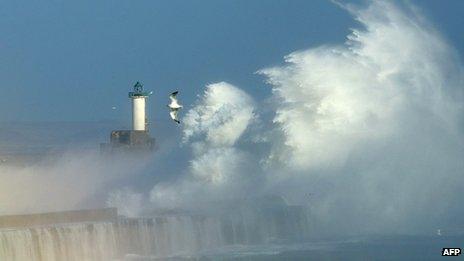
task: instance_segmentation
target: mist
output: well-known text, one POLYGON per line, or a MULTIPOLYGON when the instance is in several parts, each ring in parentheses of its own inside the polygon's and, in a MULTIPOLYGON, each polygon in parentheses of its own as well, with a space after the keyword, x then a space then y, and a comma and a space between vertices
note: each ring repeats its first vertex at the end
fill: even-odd
POLYGON ((462 65, 456 52, 413 5, 398 6, 388 1, 372 1, 365 6, 341 5, 360 23, 347 37, 346 42, 338 45, 324 45, 294 52, 286 56, 283 65, 258 70, 270 87, 271 93, 267 100, 255 101, 240 87, 225 83, 209 84, 196 103, 184 116, 183 144, 192 151, 189 170, 173 182, 156 184, 150 194, 152 204, 173 207, 199 205, 209 198, 225 198, 260 197, 264 195, 279 195, 289 204, 305 205, 310 209, 316 233, 337 234, 370 234, 375 233, 400 234, 431 233, 441 227, 462 229, 464 224, 456 219, 464 210, 459 203, 459 185, 464 181, 462 105, 462 65))

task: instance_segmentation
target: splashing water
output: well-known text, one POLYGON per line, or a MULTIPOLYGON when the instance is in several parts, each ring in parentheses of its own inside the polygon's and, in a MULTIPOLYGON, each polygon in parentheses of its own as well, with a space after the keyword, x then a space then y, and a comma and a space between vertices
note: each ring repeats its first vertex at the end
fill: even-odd
POLYGON ((224 194, 252 196, 256 194, 275 194, 283 196, 292 204, 309 205, 314 213, 314 219, 320 221, 320 232, 339 233, 366 233, 391 232, 418 233, 443 223, 464 212, 463 208, 453 209, 441 202, 459 202, 458 184, 464 180, 462 173, 464 166, 459 156, 463 154, 462 116, 462 66, 456 53, 413 6, 402 9, 387 1, 371 1, 366 7, 344 6, 364 28, 353 30, 343 45, 322 46, 292 53, 285 58, 286 65, 259 70, 271 86, 272 94, 270 100, 275 116, 271 122, 260 121, 254 109, 257 105, 240 88, 222 83, 208 86, 195 107, 187 113, 184 138, 192 146, 193 156, 190 173, 174 183, 156 185, 151 193, 153 203, 168 202, 174 198, 177 205, 187 205, 204 200, 205 196, 223 198, 224 194), (256 149, 264 143, 270 149, 266 151, 256 149))
MULTIPOLYGON (((180 253, 189 253, 228 245, 265 243, 291 235, 303 240, 308 233, 307 220, 311 220, 311 234, 322 234, 414 233, 423 234, 438 227, 464 227, 460 218, 463 214, 460 185, 464 182, 462 106, 463 69, 455 52, 435 29, 412 7, 401 9, 388 1, 374 1, 362 8, 349 5, 344 6, 362 26, 348 35, 346 43, 333 46, 326 45, 292 53, 285 57, 285 65, 259 70, 271 87, 272 95, 264 102, 257 102, 240 88, 224 82, 208 85, 196 104, 184 117, 183 141, 193 153, 187 173, 177 179, 156 183, 150 193, 151 207, 169 209, 184 208, 193 209, 216 200, 222 208, 234 208, 226 202, 239 198, 251 199, 266 195, 280 195, 288 203, 302 205, 305 214, 277 213, 254 211, 216 218, 189 215, 140 219, 122 219, 115 223, 79 224, 0 231, 0 258, 25 260, 74 260, 119 258, 128 253, 159 257, 180 253), (256 109, 266 102, 271 104, 272 121, 262 121, 256 109)), ((124 214, 135 217, 141 213, 143 194, 121 189, 111 194, 107 204, 125 206, 124 214)), ((96 184, 90 192, 99 190, 96 184)), ((55 170, 53 177, 62 174, 55 170)), ((81 177, 78 171, 76 181, 81 177)))

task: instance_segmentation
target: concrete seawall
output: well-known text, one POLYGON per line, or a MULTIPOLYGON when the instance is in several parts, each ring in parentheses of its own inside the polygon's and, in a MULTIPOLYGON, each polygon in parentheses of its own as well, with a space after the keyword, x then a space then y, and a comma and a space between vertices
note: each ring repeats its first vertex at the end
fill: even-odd
POLYGON ((0 216, 0 228, 18 228, 40 226, 64 223, 93 222, 111 222, 117 220, 117 208, 104 208, 102 209, 78 210, 35 214, 15 215, 0 216))
POLYGON ((117 209, 105 209, 72 211, 27 215, 0 216, 0 260, 60 261, 64 260, 71 261, 135 260, 131 256, 147 257, 138 260, 156 260, 178 256, 183 257, 201 256, 206 253, 230 246, 259 245, 277 242, 292 242, 304 240, 310 236, 310 227, 307 208, 285 205, 254 207, 241 205, 228 211, 205 214, 183 212, 167 214, 155 214, 151 217, 129 218, 117 215, 117 209))

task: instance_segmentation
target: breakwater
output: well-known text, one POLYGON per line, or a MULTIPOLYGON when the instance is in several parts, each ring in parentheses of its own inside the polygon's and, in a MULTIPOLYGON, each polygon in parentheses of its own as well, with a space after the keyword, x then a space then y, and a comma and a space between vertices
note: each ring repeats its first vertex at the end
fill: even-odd
MULTIPOLYGON (((98 220, 69 223, 43 224, 27 227, 4 228, 0 229, 0 260, 32 260, 43 261, 74 260, 78 261, 89 260, 122 260, 129 255, 136 255, 158 257, 166 257, 178 255, 194 255, 202 251, 230 245, 241 245, 260 244, 283 240, 300 240, 309 235, 308 219, 304 208, 287 206, 276 208, 240 208, 224 213, 205 215, 182 213, 160 215, 151 217, 137 218, 114 217, 112 210, 105 210, 96 217, 102 217, 108 214, 109 220, 98 220)), ((85 217, 85 213, 75 213, 85 217)))

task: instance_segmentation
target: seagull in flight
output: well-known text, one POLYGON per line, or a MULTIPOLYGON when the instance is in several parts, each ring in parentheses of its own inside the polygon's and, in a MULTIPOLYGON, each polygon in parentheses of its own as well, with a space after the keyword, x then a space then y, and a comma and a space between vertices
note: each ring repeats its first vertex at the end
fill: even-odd
POLYGON ((176 97, 178 93, 178 91, 174 91, 169 97, 171 101, 170 104, 166 105, 170 108, 170 116, 176 123, 180 124, 180 122, 177 117, 179 109, 181 109, 183 106, 179 104, 177 99, 176 97))

